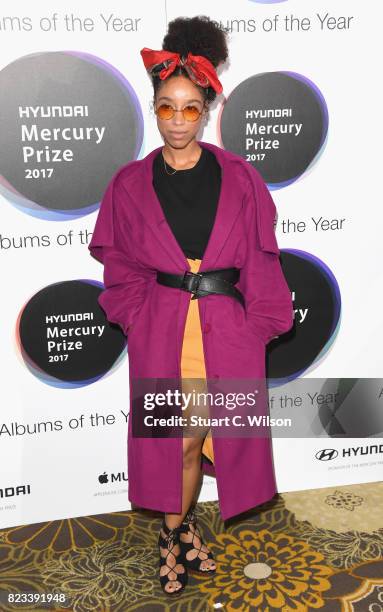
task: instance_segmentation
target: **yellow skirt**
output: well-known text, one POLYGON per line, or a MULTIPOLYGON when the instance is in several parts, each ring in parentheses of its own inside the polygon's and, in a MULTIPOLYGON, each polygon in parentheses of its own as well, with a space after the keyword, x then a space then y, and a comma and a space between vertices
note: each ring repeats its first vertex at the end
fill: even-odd
MULTIPOLYGON (((190 299, 183 340, 181 358, 181 375, 182 379, 187 379, 182 381, 182 388, 183 392, 202 391, 196 387, 201 387, 204 392, 206 391, 205 383, 206 381, 206 375, 202 335, 198 303, 198 299, 192 300, 192 294, 190 294, 190 299), (200 379, 199 381, 187 380, 193 378, 200 379)), ((214 456, 210 429, 205 438, 202 449, 203 454, 214 463, 214 456)), ((187 258, 193 273, 198 272, 201 263, 201 259, 193 259, 187 258)))

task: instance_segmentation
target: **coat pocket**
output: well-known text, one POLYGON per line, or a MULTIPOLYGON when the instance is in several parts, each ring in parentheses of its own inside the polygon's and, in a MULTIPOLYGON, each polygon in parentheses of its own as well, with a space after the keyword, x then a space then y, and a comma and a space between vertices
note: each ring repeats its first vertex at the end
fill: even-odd
POLYGON ((246 313, 245 314, 245 323, 247 331, 248 334, 256 338, 265 346, 266 346, 266 344, 264 340, 260 334, 258 334, 255 328, 253 323, 250 323, 250 321, 246 313))
POLYGON ((257 339, 265 346, 265 342, 261 336, 257 334, 256 329, 254 329, 254 324, 251 323, 246 308, 240 302, 234 299, 232 302, 233 313, 233 317, 235 321, 236 325, 237 332, 241 335, 242 333, 246 337, 253 337, 257 339))

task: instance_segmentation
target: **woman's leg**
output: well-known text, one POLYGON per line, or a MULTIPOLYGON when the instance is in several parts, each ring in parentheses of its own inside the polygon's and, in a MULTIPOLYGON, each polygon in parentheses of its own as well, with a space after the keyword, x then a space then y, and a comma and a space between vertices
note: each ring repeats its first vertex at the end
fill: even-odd
MULTIPOLYGON (((202 474, 201 465, 202 458, 201 453, 204 438, 196 437, 198 438, 183 438, 183 482, 182 509, 180 514, 165 514, 165 522, 169 528, 179 527, 183 521, 190 507, 197 502, 197 498, 200 490, 202 474)), ((212 570, 216 567, 213 559, 207 559, 208 547, 204 544, 201 545, 201 540, 198 534, 194 530, 193 526, 189 524, 189 532, 180 534, 181 542, 193 543, 194 550, 199 550, 198 557, 201 561, 200 566, 200 570, 212 570)), ((178 555, 180 550, 176 547, 175 551, 178 555)), ((191 555, 193 558, 193 551, 191 555)))
POLYGON ((201 474, 201 452, 203 440, 202 438, 183 438, 183 476, 182 499, 182 509, 180 514, 165 514, 165 521, 169 528, 179 527, 186 515, 186 514, 195 498, 200 486, 201 474))
MULTIPOLYGON (((180 514, 171 514, 167 513, 164 518, 166 526, 171 530, 180 526, 195 497, 199 490, 201 475, 201 451, 203 439, 198 438, 183 438, 183 480, 182 503, 182 510, 180 514)), ((167 557, 167 566, 161 570, 163 574, 167 573, 169 582, 165 585, 165 590, 170 593, 179 590, 182 586, 179 580, 177 580, 177 573, 184 567, 181 563, 177 563, 177 558, 181 551, 178 543, 172 547, 170 556, 165 548, 160 551, 163 558, 167 557), (173 567, 176 571, 169 571, 169 567, 173 567)), ((161 535, 165 538, 165 532, 161 527, 161 535)))

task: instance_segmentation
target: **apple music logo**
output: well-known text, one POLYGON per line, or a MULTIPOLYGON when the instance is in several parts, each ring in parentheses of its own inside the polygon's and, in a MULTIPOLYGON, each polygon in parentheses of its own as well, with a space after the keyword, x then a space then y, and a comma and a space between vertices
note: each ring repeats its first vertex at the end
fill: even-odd
POLYGON ((125 471, 116 473, 109 473, 109 474, 105 471, 99 475, 98 478, 98 482, 101 484, 106 484, 116 482, 128 481, 128 479, 127 475, 125 471))

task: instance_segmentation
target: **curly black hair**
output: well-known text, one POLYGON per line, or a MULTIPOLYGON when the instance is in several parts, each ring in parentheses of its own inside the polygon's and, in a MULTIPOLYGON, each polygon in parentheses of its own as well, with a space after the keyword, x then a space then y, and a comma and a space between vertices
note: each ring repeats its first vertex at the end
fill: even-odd
MULTIPOLYGON (((201 55, 209 59, 215 68, 227 59, 228 55, 227 38, 228 30, 208 17, 203 15, 190 18, 179 17, 168 23, 168 31, 164 38, 162 45, 162 49, 167 51, 176 52, 186 57, 189 52, 195 55, 201 55)), ((202 95, 204 100, 208 103, 214 100, 216 96, 215 90, 211 87, 206 88, 196 85, 202 95)), ((189 77, 187 72, 182 65, 177 67, 169 78, 181 75, 189 77)), ((162 82, 158 75, 151 76, 155 96, 162 82)))

